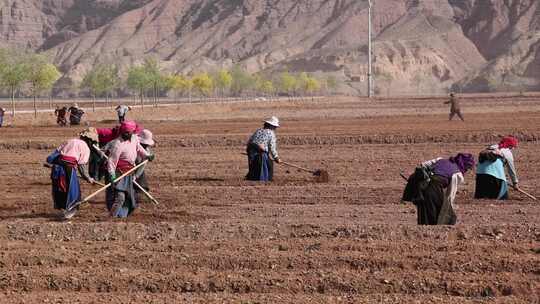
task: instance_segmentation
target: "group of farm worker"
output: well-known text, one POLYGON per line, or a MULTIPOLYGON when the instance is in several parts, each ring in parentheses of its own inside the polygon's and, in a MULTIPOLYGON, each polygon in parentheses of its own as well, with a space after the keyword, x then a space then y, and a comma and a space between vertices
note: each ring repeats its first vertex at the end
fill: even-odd
MULTIPOLYGON (((464 182, 464 175, 475 166, 475 160, 473 155, 468 153, 460 153, 455 156, 446 159, 438 158, 422 163, 409 178, 403 193, 402 200, 411 202, 417 207, 417 221, 419 225, 454 225, 457 221, 456 209, 454 204, 458 186, 464 182)), ((508 184, 505 172, 505 167, 507 168, 512 182, 512 188, 520 190, 512 152, 518 145, 518 140, 511 136, 505 136, 498 144, 490 145, 479 153, 479 161, 476 167, 476 180, 475 199, 496 199, 503 200, 508 198, 508 184)))
MULTIPOLYGON (((113 186, 108 189, 106 194, 107 208, 113 217, 128 217, 138 205, 133 183, 148 190, 148 186, 144 174, 144 167, 118 181, 116 178, 146 160, 153 161, 154 155, 149 149, 154 145, 153 134, 132 121, 125 121, 125 115, 129 109, 117 107, 120 125, 110 129, 101 129, 89 128, 79 134, 79 138, 72 139, 57 148, 46 160, 52 165, 52 173, 54 208, 66 210, 63 215, 67 218, 72 217, 79 207, 71 207, 80 201, 81 195, 77 172, 88 182, 93 183, 104 177, 106 182, 113 182, 113 186)), ((454 225, 457 221, 454 202, 458 188, 464 181, 464 175, 476 165, 476 199, 507 199, 509 189, 505 171, 505 166, 508 170, 513 188, 519 190, 518 181, 512 150, 518 147, 518 140, 511 136, 506 136, 497 144, 489 146, 480 152, 478 165, 471 153, 461 153, 449 158, 437 158, 422 163, 408 179, 401 201, 411 201, 417 207, 417 222, 421 225, 454 225)), ((277 147, 276 131, 280 126, 279 118, 274 116, 263 121, 263 127, 258 129, 249 137, 246 148, 249 169, 245 180, 268 182, 273 180, 273 162, 280 163, 277 147)))
POLYGON ((150 149, 155 143, 152 132, 143 128, 135 122, 124 120, 120 125, 113 128, 95 128, 91 127, 81 132, 78 138, 71 139, 61 145, 47 158, 47 162, 51 167, 52 192, 55 209, 62 210, 64 218, 71 218, 77 213, 81 199, 81 193, 79 180, 77 172, 90 184, 97 184, 103 177, 106 183, 112 183, 111 187, 107 188, 106 197, 106 206, 112 217, 128 217, 137 207, 137 196, 134 185, 142 187, 148 192, 148 186, 144 172, 144 165, 123 178, 118 178, 146 160, 152 161, 155 157, 150 149))
POLYGON ((78 105, 77 103, 73 103, 71 107, 67 108, 66 106, 62 107, 57 107, 55 110, 55 115, 57 119, 57 124, 60 126, 67 126, 68 120, 65 116, 69 116, 69 121, 70 125, 80 125, 82 117, 85 113, 78 105))
MULTIPOLYGON (((85 113, 84 110, 79 107, 77 103, 73 103, 71 107, 67 108, 66 106, 62 107, 57 107, 55 110, 55 115, 57 119, 56 123, 60 126, 67 126, 68 122, 67 116, 69 116, 69 121, 70 125, 80 125, 82 117, 85 113)), ((116 107, 115 110, 118 116, 118 119, 120 123, 124 121, 126 116, 127 112, 131 110, 131 107, 121 104, 116 107)), ((3 111, 2 113, 1 117, 3 117, 3 111)), ((0 125, 1 127, 1 120, 0 125)))
MULTIPOLYGON (((410 201, 417 207, 417 222, 421 225, 454 225, 457 221, 454 203, 459 185, 464 182, 464 175, 476 165, 476 186, 474 198, 479 199, 496 199, 503 200, 508 198, 508 184, 505 172, 505 166, 510 176, 513 188, 519 191, 518 180, 512 150, 518 147, 518 140, 512 136, 506 136, 497 144, 491 145, 480 152, 478 165, 471 153, 461 153, 449 158, 438 158, 422 163, 409 178, 403 194, 402 201, 410 201)), ((276 116, 263 121, 263 127, 255 131, 248 141, 246 149, 249 169, 245 179, 255 181, 273 181, 273 161, 280 163, 276 142, 276 129, 280 127, 279 121, 276 116)))

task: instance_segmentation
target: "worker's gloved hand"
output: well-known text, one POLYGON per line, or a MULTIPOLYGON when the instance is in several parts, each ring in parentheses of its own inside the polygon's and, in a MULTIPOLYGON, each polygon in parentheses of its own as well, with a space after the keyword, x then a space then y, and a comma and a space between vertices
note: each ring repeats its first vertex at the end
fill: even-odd
POLYGON ((514 183, 512 187, 516 190, 520 190, 520 188, 518 184, 516 183, 515 185, 514 183))
POLYGON ((88 183, 92 184, 96 184, 94 183, 96 182, 94 178, 90 177, 87 181, 88 181, 88 183))
POLYGON ((147 158, 151 163, 155 158, 155 154, 149 154, 151 155, 147 156, 147 158))
POLYGON ((116 174, 114 173, 109 173, 110 182, 112 183, 113 182, 116 180, 116 174))
POLYGON ((275 161, 275 162, 279 164, 280 162, 281 164, 281 162, 280 158, 276 158, 275 161))

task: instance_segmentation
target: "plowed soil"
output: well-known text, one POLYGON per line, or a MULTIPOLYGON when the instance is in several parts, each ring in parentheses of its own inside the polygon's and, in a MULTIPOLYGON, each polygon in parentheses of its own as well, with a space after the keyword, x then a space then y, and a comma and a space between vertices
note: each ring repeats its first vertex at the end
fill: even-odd
MULTIPOLYGON (((418 162, 459 152, 477 153, 486 145, 497 141, 501 135, 514 134, 522 141, 514 156, 523 190, 540 196, 540 123, 540 98, 513 99, 490 97, 470 97, 462 101, 467 122, 447 121, 446 108, 436 99, 378 100, 374 102, 346 99, 294 102, 238 103, 186 106, 140 110, 130 113, 157 136, 156 159, 148 168, 151 191, 162 204, 155 206, 145 199, 132 217, 122 220, 109 218, 102 195, 83 207, 80 213, 69 222, 58 221, 50 196, 49 171, 41 165, 49 152, 82 128, 57 128, 48 113, 37 118, 21 115, 12 127, 0 129, 0 303, 540 303, 540 204, 512 191, 508 201, 473 200, 475 173, 468 173, 457 197, 459 223, 455 226, 417 227, 415 206, 399 204, 404 184, 399 171, 411 172, 418 162), (248 136, 261 125, 261 118, 275 114, 279 116, 283 126, 278 132, 279 151, 284 160, 312 169, 325 169, 331 174, 329 183, 317 183, 310 174, 276 164, 274 182, 266 184, 243 181, 248 166, 242 153, 248 136)), ((103 111, 88 114, 88 123, 97 126, 113 126, 114 113, 103 111)), ((99 188, 82 183, 84 195, 99 188)))

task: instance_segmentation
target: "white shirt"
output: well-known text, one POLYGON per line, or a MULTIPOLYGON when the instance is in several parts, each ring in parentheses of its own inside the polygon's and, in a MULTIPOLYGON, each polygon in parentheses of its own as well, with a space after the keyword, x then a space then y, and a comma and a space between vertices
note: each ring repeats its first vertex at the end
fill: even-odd
POLYGON ((499 148, 498 144, 496 144, 491 146, 490 145, 489 149, 495 151, 496 154, 501 155, 504 159, 504 161, 508 169, 508 172, 514 185, 518 183, 519 181, 517 176, 517 172, 515 167, 513 154, 511 149, 507 148, 499 148))
POLYGON ((128 106, 124 105, 119 105, 116 109, 118 116, 125 116, 125 114, 131 109, 128 106))

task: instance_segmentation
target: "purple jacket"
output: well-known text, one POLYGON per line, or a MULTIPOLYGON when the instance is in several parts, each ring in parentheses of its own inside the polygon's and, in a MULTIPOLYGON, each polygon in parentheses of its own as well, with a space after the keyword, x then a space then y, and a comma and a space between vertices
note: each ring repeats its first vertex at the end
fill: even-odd
POLYGON ((456 164, 452 162, 448 159, 441 159, 434 164, 433 169, 433 174, 441 176, 446 178, 450 181, 452 177, 455 173, 459 173, 461 172, 459 168, 456 164))

